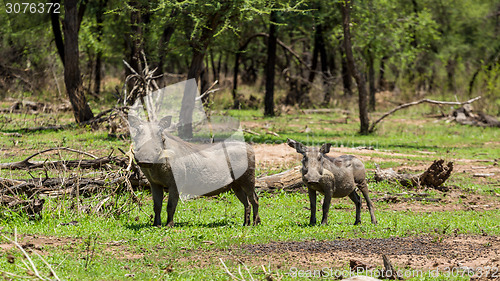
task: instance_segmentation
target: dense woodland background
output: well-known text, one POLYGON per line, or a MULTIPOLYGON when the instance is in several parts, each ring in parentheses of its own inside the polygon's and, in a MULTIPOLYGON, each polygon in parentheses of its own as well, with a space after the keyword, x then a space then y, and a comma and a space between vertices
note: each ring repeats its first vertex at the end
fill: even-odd
POLYGON ((361 132, 367 132, 368 115, 364 111, 377 109, 377 94, 389 92, 395 103, 414 100, 429 96, 450 100, 465 100, 479 95, 484 98, 476 104, 492 115, 500 115, 500 2, 492 0, 435 0, 299 1, 226 0, 158 1, 68 0, 61 3, 60 13, 7 13, 6 4, 21 1, 3 1, 0 16, 0 98, 25 98, 56 102, 66 99, 71 100, 77 123, 93 118, 93 111, 101 110, 102 104, 122 103, 125 78, 131 73, 123 61, 139 72, 145 69, 144 56, 155 76, 165 74, 157 79, 159 87, 190 78, 198 79, 202 94, 216 79, 228 98, 219 100, 219 106, 240 108, 251 107, 262 108, 267 116, 276 115, 282 105, 309 107, 340 107, 345 100, 355 99, 359 103, 361 132))

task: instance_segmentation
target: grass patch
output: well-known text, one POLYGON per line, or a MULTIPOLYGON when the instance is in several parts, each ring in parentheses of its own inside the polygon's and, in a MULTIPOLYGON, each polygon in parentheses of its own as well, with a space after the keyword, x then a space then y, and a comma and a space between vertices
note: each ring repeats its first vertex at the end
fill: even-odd
MULTIPOLYGON (((104 194, 88 197, 47 198, 42 217, 35 220, 4 207, 0 208, 0 233, 12 239, 16 231, 21 243, 42 238, 56 241, 54 245, 46 243, 38 250, 63 280, 124 280, 133 277, 137 279, 186 280, 212 280, 229 279, 218 257, 228 257, 232 251, 244 245, 263 244, 273 241, 331 241, 362 238, 367 239, 378 238, 430 236, 437 242, 453 235, 500 235, 500 210, 464 208, 480 195, 494 202, 500 192, 497 181, 493 179, 476 180, 468 174, 454 173, 447 183, 462 197, 449 203, 412 202, 406 209, 379 201, 374 204, 379 225, 372 225, 367 210, 362 210, 362 225, 354 226, 355 207, 348 198, 333 199, 327 226, 309 226, 309 198, 305 193, 260 193, 260 215, 264 224, 254 227, 243 227, 243 207, 233 194, 228 193, 215 197, 186 201, 179 204, 175 218, 176 228, 151 228, 152 203, 149 192, 137 191, 140 204, 132 202, 131 197, 125 194, 104 194), (99 212, 92 211, 106 196, 112 196, 99 212), (449 205, 459 207, 445 209, 449 205)), ((376 132, 368 136, 358 135, 358 123, 355 116, 339 112, 309 114, 299 113, 267 119, 259 110, 228 110, 227 114, 239 118, 243 125, 261 136, 245 134, 246 141, 257 143, 282 143, 289 137, 313 146, 329 141, 336 147, 372 147, 378 151, 359 150, 359 155, 371 156, 374 160, 364 161, 369 170, 375 169, 375 161, 382 168, 396 168, 403 166, 429 165, 433 159, 458 160, 490 160, 476 165, 492 166, 500 156, 500 131, 495 128, 481 128, 457 125, 422 117, 422 111, 416 110, 395 114, 380 124, 376 132), (267 134, 268 130, 279 135, 267 134)), ((26 133, 21 128, 46 125, 51 123, 65 124, 73 122, 70 112, 55 115, 43 114, 37 115, 7 114, 0 118, 0 133, 21 133, 22 137, 0 134, 0 156, 3 162, 19 161, 38 151, 52 147, 65 146, 105 156, 118 149, 128 150, 130 142, 110 135, 106 128, 96 129, 74 126, 67 130, 26 133)), ((21 253, 13 248, 0 251, 0 269, 21 276, 30 275, 22 268, 21 253), (14 257, 14 263, 9 262, 9 254, 14 257)), ((54 176, 86 172, 75 170, 62 172, 53 170, 32 172, 0 170, 0 177, 19 178, 54 176)), ((373 199, 388 193, 418 192, 390 184, 369 182, 373 199)), ((256 176, 278 174, 298 163, 257 167, 256 176)), ((83 156, 65 152, 37 156, 34 161, 69 159, 78 159, 83 156)), ((43 276, 50 276, 43 262, 31 252, 35 263, 43 276)), ((265 275, 260 266, 249 265, 252 276, 259 280, 265 275)), ((423 190, 435 198, 447 198, 443 193, 432 190, 423 190)), ((291 279, 283 268, 272 270, 287 280, 291 279)), ((232 272, 237 271, 238 264, 227 259, 227 264, 232 272)), ((462 278, 452 279, 428 277, 420 280, 468 280, 462 278)), ((9 245, 8 241, 1 236, 0 245, 9 245)), ((166 206, 161 216, 166 222, 166 206)), ((291 259, 287 265, 295 265, 291 259)))

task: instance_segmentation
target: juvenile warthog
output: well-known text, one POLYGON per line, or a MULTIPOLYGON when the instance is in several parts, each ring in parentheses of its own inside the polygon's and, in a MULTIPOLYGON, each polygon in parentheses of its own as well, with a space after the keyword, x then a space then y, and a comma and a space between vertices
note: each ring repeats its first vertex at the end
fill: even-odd
POLYGON ((166 117, 157 122, 145 122, 129 114, 129 122, 134 131, 135 148, 134 156, 140 167, 150 183, 154 204, 154 226, 161 226, 161 212, 164 193, 164 189, 168 189, 167 220, 167 226, 172 227, 174 223, 173 219, 179 197, 179 192, 184 192, 188 194, 202 196, 213 196, 232 189, 244 206, 244 225, 250 225, 251 204, 253 208, 253 225, 261 223, 258 213, 258 198, 255 192, 255 158, 253 150, 248 144, 241 142, 225 142, 217 144, 197 145, 186 142, 181 139, 170 134, 166 130, 170 125, 171 117, 166 117))
POLYGON ((355 225, 361 222, 360 218, 361 200, 355 190, 356 186, 362 192, 367 204, 373 225, 377 223, 374 213, 374 209, 368 193, 368 187, 366 181, 365 168, 362 162, 352 155, 345 155, 335 158, 330 157, 326 155, 330 150, 331 144, 327 143, 321 146, 321 148, 313 147, 307 147, 301 143, 291 139, 287 139, 287 144, 291 147, 295 148, 297 152, 303 155, 302 164, 302 178, 308 189, 311 210, 310 223, 312 225, 316 224, 316 191, 325 195, 323 206, 323 211, 322 224, 327 224, 327 217, 332 197, 337 198, 348 196, 355 203, 356 209, 356 216, 355 225))

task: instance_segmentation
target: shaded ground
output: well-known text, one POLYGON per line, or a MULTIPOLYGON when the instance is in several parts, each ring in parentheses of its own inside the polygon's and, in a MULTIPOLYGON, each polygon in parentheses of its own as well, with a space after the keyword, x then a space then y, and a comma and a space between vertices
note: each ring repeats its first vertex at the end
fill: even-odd
POLYGON ((418 237, 407 237, 403 238, 395 237, 384 239, 353 239, 328 241, 280 242, 271 242, 267 244, 244 245, 239 249, 232 250, 232 254, 246 264, 269 264, 285 268, 292 266, 305 269, 320 269, 324 267, 333 267, 338 268, 349 264, 349 260, 357 260, 369 265, 383 267, 382 254, 387 255, 393 264, 400 268, 409 268, 427 270, 439 268, 444 271, 446 267, 465 267, 476 268, 489 266, 494 267, 500 267, 500 237, 490 236, 470 236, 461 235, 454 237, 432 237, 428 236, 418 237))
MULTIPOLYGON (((443 273, 452 268, 463 270, 491 267, 500 269, 500 237, 492 236, 471 236, 462 234, 447 236, 442 235, 411 237, 399 237, 368 239, 347 239, 327 241, 295 241, 235 246, 226 250, 215 249, 203 250, 185 250, 190 254, 188 260, 196 259, 200 268, 211 265, 219 259, 254 267, 258 267, 262 265, 274 270, 278 269, 286 273, 293 267, 302 270, 320 270, 324 268, 344 268, 353 260, 366 264, 370 268, 383 268, 382 255, 386 254, 397 269, 430 270, 438 270, 443 273)), ((72 238, 48 237, 36 235, 24 235, 17 240, 21 246, 29 252, 34 251, 44 255, 45 247, 54 247, 71 252, 76 243, 82 243, 81 239, 72 238)), ((128 260, 141 259, 145 255, 133 251, 126 245, 128 241, 112 241, 107 243, 105 251, 115 258, 128 260)), ((0 250, 11 250, 15 245, 8 243, 4 243, 0 245, 0 250)), ((497 276, 500 280, 500 271, 497 276)))

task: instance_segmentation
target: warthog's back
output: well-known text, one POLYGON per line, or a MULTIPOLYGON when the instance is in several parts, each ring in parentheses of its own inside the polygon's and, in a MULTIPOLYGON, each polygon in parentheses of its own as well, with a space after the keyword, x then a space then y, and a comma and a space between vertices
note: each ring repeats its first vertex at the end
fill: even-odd
POLYGON ((365 167, 362 161, 356 157, 352 155, 342 155, 336 158, 328 157, 329 160, 335 164, 338 168, 343 169, 344 169, 352 174, 356 183, 359 183, 364 181, 366 177, 366 174, 365 167))

